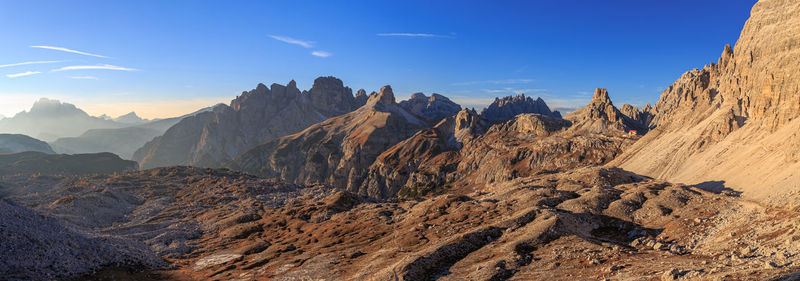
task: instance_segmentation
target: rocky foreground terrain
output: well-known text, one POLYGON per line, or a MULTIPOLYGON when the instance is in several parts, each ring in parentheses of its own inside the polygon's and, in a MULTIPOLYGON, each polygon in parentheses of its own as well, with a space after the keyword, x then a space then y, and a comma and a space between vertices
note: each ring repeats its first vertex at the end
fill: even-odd
POLYGON ((790 274, 799 268, 795 228, 800 219, 794 211, 772 208, 738 198, 736 192, 707 190, 697 186, 677 185, 640 176, 616 168, 586 167, 559 173, 537 175, 484 186, 473 191, 435 196, 422 200, 378 201, 328 186, 303 186, 286 184, 226 170, 174 167, 108 176, 74 177, 4 177, 3 189, 10 192, 2 202, 4 220, 0 230, 4 235, 25 232, 27 239, 7 238, 1 247, 15 250, 15 259, 0 259, 0 269, 22 279, 43 279, 76 276, 81 280, 529 280, 695 280, 768 280, 790 274), (83 245, 72 250, 55 248, 66 245, 83 245))

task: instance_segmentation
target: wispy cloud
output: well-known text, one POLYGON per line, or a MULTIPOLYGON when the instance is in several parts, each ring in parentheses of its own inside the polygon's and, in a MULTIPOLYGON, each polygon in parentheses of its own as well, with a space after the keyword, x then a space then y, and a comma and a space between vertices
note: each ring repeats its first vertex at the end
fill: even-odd
POLYGON ((530 83, 534 81, 534 79, 504 79, 500 80, 492 80, 472 81, 452 83, 451 85, 456 86, 479 85, 482 84, 498 84, 496 85, 505 84, 525 84, 530 83))
POLYGON ((69 78, 74 79, 91 80, 99 80, 99 78, 94 76, 72 76, 69 78))
POLYGON ((103 58, 110 58, 107 56, 79 51, 65 48, 61 47, 49 46, 31 46, 29 47, 36 48, 47 49, 60 51, 78 54, 83 55, 96 57, 103 58))
POLYGON ((537 89, 519 88, 515 88, 505 87, 507 88, 497 89, 484 89, 483 91, 487 93, 493 94, 502 93, 509 93, 518 94, 529 93, 527 94, 534 93, 541 93, 549 91, 546 89, 537 89))
POLYGON ((64 61, 30 61, 28 62, 23 62, 10 64, 0 65, 0 68, 4 68, 11 67, 27 65, 40 64, 58 63, 64 61))
POLYGON ((28 71, 26 72, 13 74, 9 74, 5 76, 9 78, 14 78, 27 76, 41 73, 42 72, 34 71, 28 71))
POLYGON ((273 39, 287 43, 301 46, 305 48, 312 48, 315 42, 311 41, 306 41, 292 38, 283 36, 269 35, 273 39))
POLYGON ((106 70, 129 71, 137 71, 137 69, 129 68, 105 64, 103 65, 85 65, 69 66, 51 70, 55 72, 57 71, 76 70, 106 70))
POLYGON ((332 54, 328 52, 324 51, 313 51, 311 54, 318 57, 326 58, 332 56, 332 54))
POLYGON ((378 33, 377 36, 386 37, 408 37, 429 38, 453 38, 453 36, 425 33, 378 33))

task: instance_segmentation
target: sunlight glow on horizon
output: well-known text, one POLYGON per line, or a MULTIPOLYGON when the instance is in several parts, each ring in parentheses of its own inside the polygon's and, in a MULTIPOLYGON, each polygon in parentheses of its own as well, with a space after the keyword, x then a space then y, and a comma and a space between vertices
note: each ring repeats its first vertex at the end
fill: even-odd
MULTIPOLYGON (((66 103, 74 104, 78 108, 85 111, 89 115, 98 117, 104 114, 114 118, 134 111, 140 118, 147 119, 160 119, 176 117, 191 113, 204 108, 213 106, 220 103, 229 104, 231 98, 227 97, 207 98, 203 98, 183 100, 172 100, 145 102, 128 102, 110 103, 99 101, 74 102, 65 97, 54 97, 53 99, 66 103)), ((34 102, 45 96, 35 97, 31 95, 26 95, 0 101, 0 116, 4 116, 10 118, 23 111, 29 111, 34 102)))

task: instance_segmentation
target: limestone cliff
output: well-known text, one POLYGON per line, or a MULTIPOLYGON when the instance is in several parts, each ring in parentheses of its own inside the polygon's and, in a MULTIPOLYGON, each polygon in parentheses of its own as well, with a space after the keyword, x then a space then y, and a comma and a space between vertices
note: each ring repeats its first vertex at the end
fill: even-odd
POLYGON ((678 182, 711 184, 743 191, 745 196, 763 199, 775 204, 797 206, 792 200, 800 191, 800 145, 800 117, 800 58, 800 2, 793 0, 762 0, 755 4, 734 49, 726 45, 718 62, 686 73, 665 90, 653 109, 655 116, 651 124, 655 129, 613 163, 634 172, 678 182))
POLYGON ((188 165, 217 167, 253 146, 284 136, 298 132, 311 125, 325 120, 329 118, 347 113, 363 105, 354 97, 350 88, 343 85, 342 81, 334 77, 318 77, 310 90, 301 92, 293 80, 286 85, 272 84, 269 88, 262 84, 234 99, 229 106, 223 105, 215 107, 213 111, 205 112, 186 118, 166 131, 163 135, 146 144, 134 153, 133 159, 139 162, 142 168, 149 168, 174 165, 188 165))
POLYGON ((390 86, 384 86, 379 93, 372 93, 364 106, 350 113, 329 119, 314 125, 298 133, 284 137, 253 147, 229 163, 229 167, 268 177, 277 177, 291 182, 302 183, 324 182, 353 191, 357 191, 370 164, 384 151, 395 144, 408 138, 425 127, 426 123, 405 110, 397 104, 390 86))

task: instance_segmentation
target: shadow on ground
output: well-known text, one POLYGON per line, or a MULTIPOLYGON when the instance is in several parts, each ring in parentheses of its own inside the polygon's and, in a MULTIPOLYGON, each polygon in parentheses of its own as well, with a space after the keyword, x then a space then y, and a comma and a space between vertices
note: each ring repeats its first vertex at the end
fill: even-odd
POLYGON ((741 192, 730 188, 725 186, 725 181, 708 181, 694 185, 693 186, 697 188, 717 194, 724 194, 729 196, 740 197, 741 192))

